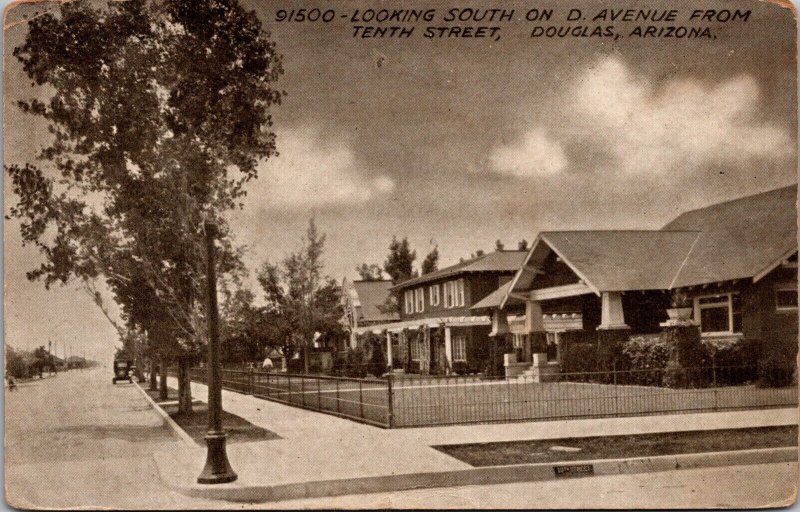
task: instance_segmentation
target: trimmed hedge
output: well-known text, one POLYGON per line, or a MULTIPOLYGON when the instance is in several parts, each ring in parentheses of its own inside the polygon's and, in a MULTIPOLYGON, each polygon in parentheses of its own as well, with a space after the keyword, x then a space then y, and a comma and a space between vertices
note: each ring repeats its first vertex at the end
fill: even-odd
POLYGON ((796 348, 777 342, 764 343, 739 337, 717 338, 701 338, 697 329, 691 329, 680 335, 665 331, 656 334, 634 335, 627 341, 608 340, 601 342, 590 332, 565 333, 561 347, 562 374, 584 373, 588 375, 565 375, 566 379, 607 383, 611 381, 616 369, 616 383, 652 386, 693 387, 712 385, 734 385, 757 381, 764 386, 783 386, 794 384, 796 348), (690 371, 685 368, 703 368, 690 371))

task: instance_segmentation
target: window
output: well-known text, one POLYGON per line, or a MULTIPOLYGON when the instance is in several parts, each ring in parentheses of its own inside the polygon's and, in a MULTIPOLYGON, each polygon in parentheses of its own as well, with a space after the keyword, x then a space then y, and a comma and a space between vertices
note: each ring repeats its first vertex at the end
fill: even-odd
POLYGON ((414 302, 413 293, 411 290, 407 290, 404 294, 405 302, 405 313, 409 314, 413 313, 414 309, 414 302))
POLYGON ((741 299, 737 293, 727 293, 694 298, 694 305, 695 319, 699 321, 702 334, 723 334, 742 333, 742 327, 741 299))
POLYGON ((411 355, 411 359, 416 361, 420 359, 420 342, 415 335, 411 340, 409 344, 410 353, 411 355))
POLYGON ((424 288, 418 288, 414 290, 414 295, 416 306, 416 312, 423 312, 425 303, 424 288))
POLYGON ((445 308, 452 308, 454 305, 454 294, 455 292, 453 284, 455 284, 451 281, 447 281, 449 282, 444 283, 444 290, 445 308))
POLYGON ((798 308, 798 292, 796 286, 790 283, 789 283, 776 286, 775 293, 776 309, 779 311, 796 311, 798 308))
POLYGON ((454 361, 466 361, 466 336, 462 335, 452 337, 452 343, 453 357, 454 361))
POLYGON ((432 306, 438 306, 440 301, 440 288, 438 284, 430 287, 429 290, 429 301, 432 306))
POLYGON ((454 283, 456 290, 455 295, 456 301, 455 305, 462 307, 465 305, 464 294, 464 279, 459 279, 454 283))

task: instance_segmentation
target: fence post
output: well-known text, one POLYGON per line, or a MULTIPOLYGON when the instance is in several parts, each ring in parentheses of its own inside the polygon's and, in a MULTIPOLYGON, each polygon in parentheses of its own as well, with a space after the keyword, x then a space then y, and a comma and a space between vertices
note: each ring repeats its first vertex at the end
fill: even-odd
POLYGON ((321 410, 321 381, 320 377, 316 377, 317 381, 318 402, 318 410, 321 410))
POLYGON ((305 376, 301 376, 301 403, 304 408, 305 406, 305 376))
POLYGON ((363 392, 363 383, 360 379, 359 381, 359 398, 360 412, 360 416, 363 420, 364 418, 364 413, 363 392))
POLYGON ((253 395, 254 393, 254 370, 251 366, 249 369, 249 378, 248 382, 249 390, 249 394, 253 395))
POLYGON ((291 376, 287 375, 288 387, 287 403, 290 403, 291 405, 291 376))
POLYGON ((337 413, 340 413, 340 402, 339 383, 339 379, 336 379, 336 407, 337 413))
POLYGON ((394 426, 393 395, 393 376, 390 372, 387 379, 387 387, 388 409, 388 424, 389 428, 393 428, 394 426))
POLYGON ((615 416, 620 414, 619 399, 619 390, 617 387, 616 359, 612 359, 613 385, 614 383, 614 404, 615 408, 614 412, 615 416))

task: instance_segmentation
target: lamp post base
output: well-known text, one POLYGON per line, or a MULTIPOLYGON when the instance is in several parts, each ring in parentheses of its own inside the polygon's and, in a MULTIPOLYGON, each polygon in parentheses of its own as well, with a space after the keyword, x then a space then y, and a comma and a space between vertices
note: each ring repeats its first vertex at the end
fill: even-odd
POLYGON ((229 464, 226 452, 226 438, 227 436, 225 432, 210 432, 204 437, 208 447, 206 463, 200 475, 197 479, 197 483, 208 484, 216 484, 233 482, 237 479, 237 475, 233 470, 229 464))

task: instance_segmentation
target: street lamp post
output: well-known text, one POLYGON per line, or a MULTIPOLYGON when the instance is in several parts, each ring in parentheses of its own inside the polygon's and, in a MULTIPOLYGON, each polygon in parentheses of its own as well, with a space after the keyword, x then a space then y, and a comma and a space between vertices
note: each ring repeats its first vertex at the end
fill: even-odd
POLYGON ((219 379, 219 326, 216 284, 215 259, 215 240, 217 233, 216 224, 206 221, 204 226, 207 264, 207 299, 208 309, 207 313, 209 338, 208 343, 208 379, 208 429, 205 439, 207 446, 207 457, 205 465, 198 479, 198 483, 213 484, 232 482, 237 479, 237 475, 229 464, 226 451, 226 434, 222 426, 221 414, 222 410, 221 395, 221 383, 219 379))

